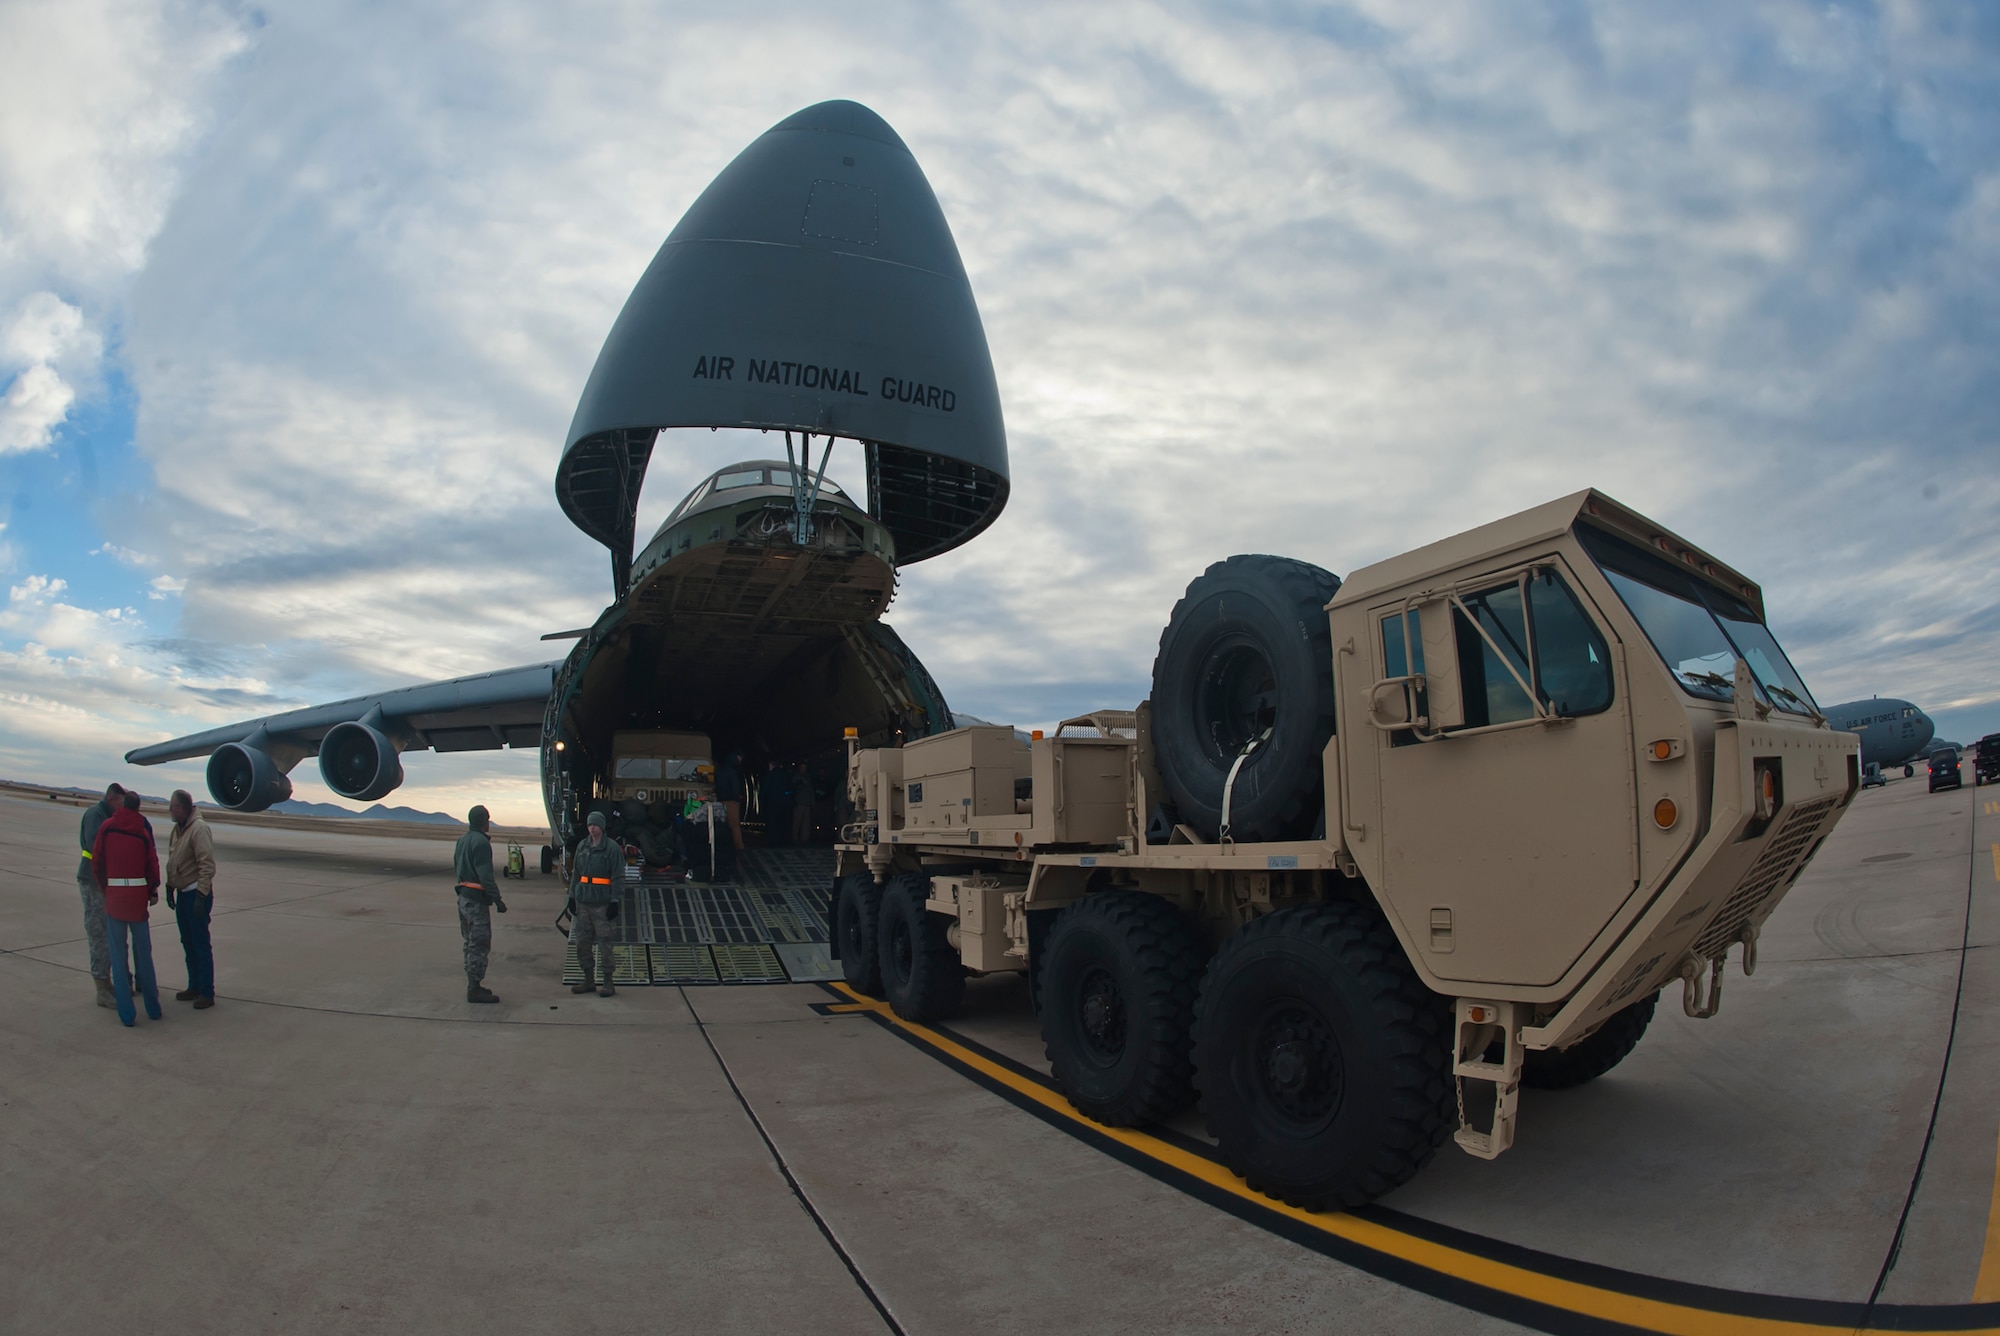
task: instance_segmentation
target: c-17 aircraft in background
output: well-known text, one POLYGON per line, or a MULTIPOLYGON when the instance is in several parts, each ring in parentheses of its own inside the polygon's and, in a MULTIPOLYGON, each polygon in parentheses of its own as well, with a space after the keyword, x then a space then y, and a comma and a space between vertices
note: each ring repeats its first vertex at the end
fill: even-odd
POLYGON ((1902 764, 1907 775, 1914 773, 1913 760, 1925 752, 1935 733, 1934 723, 1922 710, 1905 700, 1876 697, 1825 707, 1824 714, 1834 729, 1856 733, 1861 738, 1861 762, 1864 767, 1872 763, 1887 769, 1902 764))
POLYGON ((805 109, 766 131, 720 173, 670 233, 614 323, 581 396, 554 482, 564 513, 611 552, 613 602, 578 639, 567 659, 401 688, 227 725, 129 751, 127 762, 149 765, 206 755, 210 795, 225 808, 258 812, 291 796, 290 769, 316 754, 326 786, 348 801, 376 801, 403 783, 402 752, 537 747, 550 826, 565 843, 581 831, 585 806, 611 791, 614 738, 645 733, 704 733, 717 756, 735 750, 786 763, 835 754, 848 726, 873 746, 950 729, 954 718, 928 672, 882 618, 902 568, 965 543, 997 518, 1009 491, 1004 424, 988 347, 963 265, 936 197, 907 146, 877 114, 855 103, 835 100, 805 109), (640 491, 658 433, 679 427, 754 428, 784 435, 786 457, 728 465, 693 488, 641 552, 633 552, 640 491), (868 487, 865 509, 827 479, 836 440, 859 444, 868 487))

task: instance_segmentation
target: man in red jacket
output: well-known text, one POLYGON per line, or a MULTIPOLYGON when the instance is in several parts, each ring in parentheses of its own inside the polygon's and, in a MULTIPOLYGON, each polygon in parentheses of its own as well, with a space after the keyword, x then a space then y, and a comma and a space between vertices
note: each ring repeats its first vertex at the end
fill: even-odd
POLYGON ((129 1028, 136 1023, 132 973, 136 973, 148 1018, 158 1021, 162 1016, 151 953, 149 907, 157 901, 161 875, 156 843, 149 825, 140 814, 140 794, 127 790, 120 807, 99 828, 92 853, 92 867, 103 895, 110 941, 112 981, 116 1008, 123 1024, 129 1028), (132 958, 129 968, 126 960, 128 939, 132 958))

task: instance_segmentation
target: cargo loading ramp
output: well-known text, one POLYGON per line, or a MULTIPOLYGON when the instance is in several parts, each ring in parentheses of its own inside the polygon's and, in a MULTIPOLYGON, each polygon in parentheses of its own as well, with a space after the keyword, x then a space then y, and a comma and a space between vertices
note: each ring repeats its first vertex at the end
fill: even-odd
MULTIPOLYGON (((730 882, 686 881, 630 866, 615 925, 614 986, 816 983, 837 979, 841 972, 830 951, 831 892, 834 862, 830 848, 752 848, 738 855, 736 880, 730 882)), ((565 949, 562 979, 568 985, 583 979, 573 943, 565 949)))

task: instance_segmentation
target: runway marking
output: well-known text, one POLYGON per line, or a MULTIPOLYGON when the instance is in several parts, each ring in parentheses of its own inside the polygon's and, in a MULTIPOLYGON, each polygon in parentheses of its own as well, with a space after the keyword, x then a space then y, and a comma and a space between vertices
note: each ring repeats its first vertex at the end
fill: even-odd
POLYGON ((1973 1300, 1978 1303, 2000 1300, 2000 1145, 1997 1145, 1993 1192, 1989 1209, 1989 1216, 1980 1269, 1974 1285, 1973 1300))
POLYGON ((2000 843, 1996 843, 1991 846, 1991 854, 1993 862, 1994 874, 1996 881, 2000 881, 2000 843))
POLYGON ((1680 1336, 1833 1336, 1870 1328, 1910 1332, 2000 1332, 2000 1304, 1936 1305, 1874 1305, 1769 1295, 1680 1282, 1539 1252, 1374 1206, 1346 1213, 1311 1213, 1285 1205, 1249 1188, 1204 1145, 1167 1131, 1108 1127, 1086 1120, 1044 1076, 966 1037, 897 1018, 888 1005, 836 983, 825 986, 849 1004, 814 1004, 814 1009, 864 1015, 1033 1115, 1162 1181, 1244 1220, 1358 1269, 1469 1309, 1552 1333, 1660 1332, 1680 1336))

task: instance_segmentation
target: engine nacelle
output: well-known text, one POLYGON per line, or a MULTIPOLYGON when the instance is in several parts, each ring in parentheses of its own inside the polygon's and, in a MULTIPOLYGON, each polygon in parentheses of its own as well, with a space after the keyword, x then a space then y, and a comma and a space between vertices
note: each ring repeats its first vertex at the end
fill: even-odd
POLYGON ((385 734, 367 722, 351 721, 335 725, 322 738, 319 751, 319 767, 324 781, 333 792, 350 801, 377 801, 394 790, 405 780, 397 748, 385 734))
POLYGON ((293 791, 291 781, 272 756, 260 748, 239 742, 224 744, 209 757, 206 774, 208 788, 215 801, 225 808, 245 812, 259 812, 290 798, 293 791))

